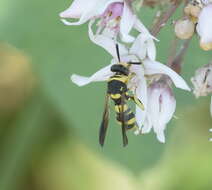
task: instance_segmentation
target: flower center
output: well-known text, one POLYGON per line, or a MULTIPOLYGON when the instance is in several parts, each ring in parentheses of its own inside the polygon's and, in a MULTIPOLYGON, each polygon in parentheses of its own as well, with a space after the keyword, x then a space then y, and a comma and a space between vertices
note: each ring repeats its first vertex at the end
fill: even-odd
POLYGON ((113 3, 111 4, 110 4, 101 17, 102 17, 101 24, 102 26, 112 29, 117 29, 119 28, 119 24, 123 11, 124 4, 122 3, 113 3))

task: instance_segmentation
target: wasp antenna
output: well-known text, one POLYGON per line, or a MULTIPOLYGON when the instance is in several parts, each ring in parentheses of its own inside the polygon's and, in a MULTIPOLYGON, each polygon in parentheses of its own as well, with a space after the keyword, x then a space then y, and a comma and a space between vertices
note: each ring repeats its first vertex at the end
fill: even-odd
POLYGON ((120 58, 119 47, 117 43, 116 45, 116 51, 119 63, 120 62, 121 62, 120 58))
POLYGON ((128 62, 128 64, 141 65, 143 63, 139 62, 128 62))

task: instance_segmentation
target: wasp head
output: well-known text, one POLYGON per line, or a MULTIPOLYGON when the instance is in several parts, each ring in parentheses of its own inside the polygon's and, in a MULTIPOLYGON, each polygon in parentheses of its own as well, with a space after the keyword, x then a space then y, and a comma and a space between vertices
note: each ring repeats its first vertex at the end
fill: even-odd
POLYGON ((125 62, 121 63, 112 65, 111 70, 113 72, 124 75, 128 76, 129 74, 129 65, 126 63, 125 62))

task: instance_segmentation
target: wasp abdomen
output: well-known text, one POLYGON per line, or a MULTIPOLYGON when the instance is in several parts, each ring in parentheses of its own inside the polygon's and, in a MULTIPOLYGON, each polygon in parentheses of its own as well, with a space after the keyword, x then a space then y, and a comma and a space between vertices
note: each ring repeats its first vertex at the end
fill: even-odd
POLYGON ((116 116, 117 114, 116 119, 120 125, 123 121, 125 123, 126 129, 131 129, 137 126, 136 123, 135 115, 134 114, 131 109, 130 109, 126 103, 123 105, 117 104, 119 103, 119 99, 114 101, 115 102, 115 106, 116 116), (123 114, 122 112, 123 110, 123 114))

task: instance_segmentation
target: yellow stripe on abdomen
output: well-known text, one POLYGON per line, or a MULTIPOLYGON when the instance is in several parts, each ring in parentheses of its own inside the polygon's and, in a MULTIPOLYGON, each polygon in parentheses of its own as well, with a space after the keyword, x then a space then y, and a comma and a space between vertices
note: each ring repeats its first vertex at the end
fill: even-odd
POLYGON ((127 125, 131 125, 135 123, 136 121, 135 117, 133 117, 133 118, 127 121, 126 120, 127 125))
POLYGON ((122 105, 115 105, 115 110, 116 112, 119 113, 121 109, 122 110, 123 109, 123 112, 127 111, 128 110, 128 106, 125 104, 123 106, 122 105), (122 108, 122 107, 124 107, 122 108))
POLYGON ((121 98, 121 94, 110 94, 111 98, 114 99, 120 99, 121 98))

